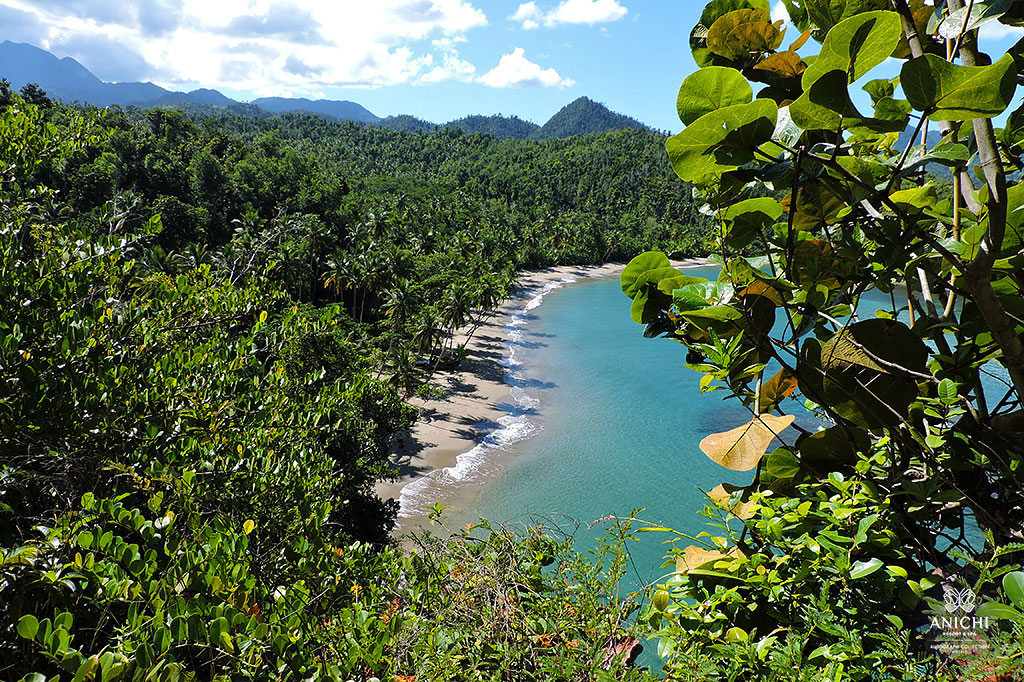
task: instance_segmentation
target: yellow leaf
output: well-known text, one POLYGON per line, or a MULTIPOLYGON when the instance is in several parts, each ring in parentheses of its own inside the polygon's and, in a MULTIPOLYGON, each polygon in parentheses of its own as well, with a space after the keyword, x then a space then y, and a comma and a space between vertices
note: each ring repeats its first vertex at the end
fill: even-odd
POLYGON ((770 443, 795 420, 793 415, 778 416, 770 415, 759 415, 750 422, 727 432, 709 435, 701 441, 700 448, 709 458, 728 469, 736 471, 748 471, 755 468, 766 452, 770 443))
POLYGON ((738 550, 734 547, 727 552, 723 552, 719 550, 708 550, 704 548, 696 546, 689 546, 684 549, 684 554, 676 557, 676 571, 680 573, 686 573, 706 564, 728 558, 738 556, 738 550))
POLYGON ((254 520, 246 520, 243 524, 243 530, 246 535, 249 535, 253 530, 255 526, 254 520))
POLYGON ((798 55, 791 51, 774 53, 770 55, 753 67, 757 70, 764 70, 769 71, 783 77, 795 77, 801 75, 807 67, 798 55))
POLYGON ((708 497, 717 504, 727 509, 734 516, 740 519, 747 519, 753 516, 754 508, 757 503, 753 501, 742 502, 738 502, 730 507, 729 502, 731 495, 736 491, 742 488, 725 483, 717 486, 707 493, 708 497))
POLYGON ((786 368, 781 370, 761 387, 759 401, 759 406, 762 413, 770 412, 787 397, 794 393, 798 386, 798 379, 786 368))

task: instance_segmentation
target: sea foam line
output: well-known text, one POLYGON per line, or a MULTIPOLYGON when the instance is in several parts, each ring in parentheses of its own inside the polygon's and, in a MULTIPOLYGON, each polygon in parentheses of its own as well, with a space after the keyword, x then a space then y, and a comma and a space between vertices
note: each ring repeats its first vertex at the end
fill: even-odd
POLYGON ((526 301, 520 308, 512 310, 504 327, 508 340, 505 344, 506 354, 499 362, 505 369, 504 382, 510 386, 510 395, 515 404, 509 412, 498 419, 496 427, 490 422, 478 423, 477 428, 490 425, 492 429, 473 448, 457 456, 455 465, 433 471, 403 487, 399 496, 399 517, 409 518, 423 513, 427 505, 436 502, 441 492, 466 483, 486 480, 500 471, 501 467, 495 456, 496 452, 513 443, 522 442, 543 430, 541 425, 530 419, 528 415, 540 405, 541 400, 524 389, 523 365, 516 357, 517 351, 523 348, 524 333, 522 329, 528 321, 528 314, 541 305, 545 296, 551 292, 577 280, 571 276, 525 291, 513 301, 526 301))

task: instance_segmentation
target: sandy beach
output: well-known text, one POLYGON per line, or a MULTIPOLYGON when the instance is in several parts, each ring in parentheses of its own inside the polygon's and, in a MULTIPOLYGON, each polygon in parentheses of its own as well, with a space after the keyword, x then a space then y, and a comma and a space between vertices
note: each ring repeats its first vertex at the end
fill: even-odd
MULTIPOLYGON (((466 343, 468 356, 456 371, 438 371, 431 383, 443 393, 442 397, 427 400, 415 398, 410 401, 420 412, 420 419, 398 442, 393 462, 400 472, 397 480, 380 482, 375 489, 382 499, 400 499, 404 487, 436 470, 455 466, 459 455, 468 452, 490 432, 498 427, 498 420, 509 412, 502 407, 509 403, 511 386, 506 382, 506 367, 500 363, 508 354, 509 333, 507 327, 511 315, 549 284, 563 280, 618 276, 625 264, 607 264, 599 266, 563 266, 525 273, 520 277, 516 296, 506 301, 494 311, 476 328, 466 327, 456 334, 456 345, 466 343)), ((403 509, 404 513, 396 530, 401 532, 411 519, 407 515, 418 516, 423 510, 403 509)), ((707 261, 694 259, 672 264, 677 267, 706 267, 707 261)))

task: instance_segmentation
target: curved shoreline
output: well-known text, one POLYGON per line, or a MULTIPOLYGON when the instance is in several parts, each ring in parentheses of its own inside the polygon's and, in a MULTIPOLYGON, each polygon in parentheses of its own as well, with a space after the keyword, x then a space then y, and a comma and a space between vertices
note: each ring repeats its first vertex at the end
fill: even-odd
MULTIPOLYGON (((599 266, 562 266, 524 273, 518 281, 519 294, 503 303, 479 325, 467 342, 471 327, 456 332, 456 343, 466 343, 468 356, 457 371, 440 373, 435 376, 433 385, 443 391, 443 397, 427 400, 415 398, 409 402, 421 410, 421 417, 399 441, 392 462, 399 470, 398 480, 378 482, 375 490, 383 500, 398 499, 402 505, 397 532, 407 523, 423 517, 425 505, 438 500, 412 499, 443 483, 458 485, 470 480, 474 467, 484 461, 486 450, 528 438, 535 433, 535 426, 523 416, 533 407, 534 398, 515 394, 514 332, 523 315, 540 304, 540 299, 552 290, 580 279, 617 276, 626 264, 607 264, 599 266)), ((707 261, 694 259, 674 264, 678 267, 707 266, 707 261)))

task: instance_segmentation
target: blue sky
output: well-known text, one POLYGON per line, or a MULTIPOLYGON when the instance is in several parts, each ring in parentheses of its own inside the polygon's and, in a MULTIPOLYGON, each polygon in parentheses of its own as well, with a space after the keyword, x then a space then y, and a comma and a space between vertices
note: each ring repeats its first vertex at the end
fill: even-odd
MULTIPOLYGON (((695 69, 686 40, 705 3, 692 0, 401 0, 0 0, 0 38, 36 44, 62 57, 72 56, 106 81, 148 80, 178 91, 210 86, 240 100, 273 95, 355 100, 380 116, 407 113, 439 123, 473 113, 515 115, 540 123, 576 97, 587 96, 657 128, 676 132, 682 127, 674 112, 675 93, 683 78, 695 69)), ((987 28, 996 56, 1019 37, 1018 33, 987 28)), ((797 38, 791 27, 784 45, 797 38)), ((781 3, 775 3, 774 15, 781 16, 781 3)))

